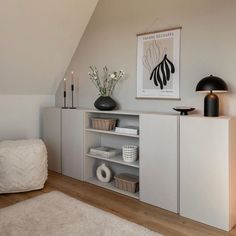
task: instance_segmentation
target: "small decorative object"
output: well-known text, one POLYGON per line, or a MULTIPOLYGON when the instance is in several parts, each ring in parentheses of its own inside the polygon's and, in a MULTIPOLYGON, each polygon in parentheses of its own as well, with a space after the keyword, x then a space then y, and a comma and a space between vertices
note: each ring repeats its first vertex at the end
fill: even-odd
POLYGON ((115 109, 117 105, 115 101, 109 96, 101 96, 95 101, 94 106, 99 110, 111 110, 115 109))
POLYGON ((227 83, 226 85, 225 81, 218 77, 211 75, 207 77, 206 77, 199 81, 198 85, 197 83, 196 91, 199 92, 207 92, 209 93, 205 96, 204 103, 204 116, 216 117, 219 116, 219 99, 215 92, 227 92, 228 90, 227 83))
POLYGON ((135 162, 137 160, 138 154, 138 146, 134 145, 124 145, 122 148, 122 152, 123 160, 126 162, 135 162))
POLYGON ((94 66, 90 66, 91 72, 88 73, 90 80, 91 80, 98 90, 100 97, 95 101, 94 105, 97 109, 102 110, 114 110, 117 105, 115 101, 110 97, 117 83, 124 77, 124 73, 123 70, 118 71, 120 72, 115 72, 111 74, 108 73, 108 70, 106 66, 103 69, 104 74, 102 79, 100 79, 98 71, 96 67, 94 66))
POLYGON ((74 73, 72 70, 71 75, 71 93, 72 97, 71 98, 72 104, 70 108, 71 109, 76 109, 76 107, 74 107, 74 73))
POLYGON ((139 191, 139 180, 138 176, 133 175, 124 173, 114 176, 115 182, 115 186, 120 189, 124 191, 126 191, 134 193, 139 191))
POLYGON ((138 135, 139 133, 139 127, 137 126, 126 126, 122 127, 117 127, 115 128, 115 132, 120 133, 129 134, 138 135))
POLYGON ((90 148, 90 152, 88 152, 92 155, 99 156, 106 158, 110 158, 118 155, 121 153, 121 150, 119 149, 108 147, 100 146, 102 147, 98 147, 90 148))
POLYGON ((181 106, 183 107, 174 107, 173 109, 176 111, 180 112, 180 115, 188 115, 188 112, 194 111, 195 109, 196 108, 181 106))
POLYGON ((116 124, 117 119, 111 118, 91 118, 92 122, 92 128, 94 129, 105 130, 109 131, 114 129, 116 124))
POLYGON ((63 105, 62 109, 68 109, 66 102, 66 94, 67 96, 66 91, 66 87, 67 89, 66 83, 66 79, 65 77, 63 81, 64 85, 64 89, 63 93, 64 101, 64 107, 63 105))
POLYGON ((96 171, 96 174, 99 181, 106 183, 110 182, 112 177, 111 170, 104 164, 103 164, 99 166, 96 171))
POLYGON ((147 33, 142 33, 137 35, 138 44, 137 55, 137 98, 154 98, 179 99, 179 74, 180 34, 181 27, 171 29, 163 30, 147 33))

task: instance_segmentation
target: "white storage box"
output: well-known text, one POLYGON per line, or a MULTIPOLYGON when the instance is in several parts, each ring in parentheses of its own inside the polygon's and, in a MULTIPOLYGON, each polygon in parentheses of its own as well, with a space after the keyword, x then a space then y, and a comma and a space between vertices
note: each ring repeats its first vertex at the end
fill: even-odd
POLYGON ((122 148, 122 152, 123 160, 126 162, 135 162, 137 160, 138 156, 138 146, 134 145, 124 145, 122 148))
POLYGON ((121 154, 121 150, 119 149, 115 149, 115 148, 100 146, 102 147, 98 147, 90 148, 90 153, 91 155, 100 156, 106 158, 108 158, 116 156, 120 154, 121 154))

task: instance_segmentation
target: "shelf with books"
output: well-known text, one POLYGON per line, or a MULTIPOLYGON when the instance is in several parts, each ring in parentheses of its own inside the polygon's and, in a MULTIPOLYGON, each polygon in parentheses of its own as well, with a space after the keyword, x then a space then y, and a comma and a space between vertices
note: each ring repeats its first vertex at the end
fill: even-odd
POLYGON ((116 128, 115 126, 115 132, 125 134, 129 134, 138 135, 139 133, 139 127, 137 126, 127 126, 121 127, 117 126, 116 128))
MULTIPOLYGON (((107 113, 88 111, 84 115, 84 180, 93 184, 119 192, 132 197, 138 198, 139 195, 136 193, 131 193, 120 190, 114 186, 113 182, 104 184, 97 179, 96 172, 97 168, 103 164, 105 164, 110 170, 112 174, 113 178, 118 175, 124 173, 129 174, 133 174, 139 178, 139 161, 131 162, 124 162, 122 155, 122 147, 126 145, 132 145, 139 146, 139 133, 125 133, 115 132, 115 127, 112 126, 113 130, 109 130, 95 129, 93 123, 95 119, 99 122, 105 120, 107 121, 116 119, 116 127, 139 127, 139 114, 131 114, 111 112, 107 113), (115 151, 120 150, 119 153, 115 151)), ((105 126, 101 126, 102 129, 105 126)))

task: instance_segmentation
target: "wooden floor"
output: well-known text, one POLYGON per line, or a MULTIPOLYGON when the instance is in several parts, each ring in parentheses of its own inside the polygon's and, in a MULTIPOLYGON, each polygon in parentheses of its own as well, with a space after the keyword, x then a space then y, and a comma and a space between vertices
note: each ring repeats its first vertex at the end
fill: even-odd
POLYGON ((184 235, 194 236, 209 235, 215 236, 222 235, 232 235, 236 236, 236 229, 234 229, 229 233, 201 224, 179 216, 173 213, 152 206, 139 201, 117 193, 97 187, 93 185, 85 183, 50 171, 48 180, 43 190, 25 193, 11 194, 4 194, 0 195, 0 208, 5 207, 32 197, 48 192, 56 190, 63 192, 71 196, 81 200, 99 208, 103 209, 128 220, 144 226, 150 229, 158 232, 164 235, 169 235, 173 236, 184 235))

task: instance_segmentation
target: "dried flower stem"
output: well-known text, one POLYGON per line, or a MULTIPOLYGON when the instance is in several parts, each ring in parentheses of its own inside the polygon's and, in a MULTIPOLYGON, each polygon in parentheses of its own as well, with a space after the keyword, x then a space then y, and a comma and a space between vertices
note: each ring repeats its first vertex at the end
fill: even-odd
POLYGON ((117 83, 124 77, 124 73, 123 70, 120 70, 119 73, 115 72, 111 74, 108 73, 108 68, 105 66, 103 69, 103 76, 101 80, 99 76, 98 69, 94 66, 90 66, 91 72, 88 73, 90 79, 98 90, 100 95, 103 96, 110 96, 112 93, 117 83))

